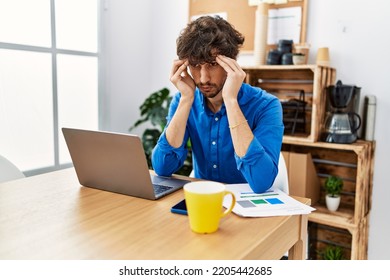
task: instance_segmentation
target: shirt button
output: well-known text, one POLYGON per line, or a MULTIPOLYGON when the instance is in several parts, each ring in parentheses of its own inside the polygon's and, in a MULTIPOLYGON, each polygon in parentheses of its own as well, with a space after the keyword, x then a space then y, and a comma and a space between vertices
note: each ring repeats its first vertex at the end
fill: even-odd
POLYGON ((214 169, 218 167, 217 166, 215 163, 213 166, 214 169))
POLYGON ((216 141, 212 141, 212 145, 216 145, 216 141))
POLYGON ((215 121, 218 121, 220 119, 217 117, 215 117, 215 121))

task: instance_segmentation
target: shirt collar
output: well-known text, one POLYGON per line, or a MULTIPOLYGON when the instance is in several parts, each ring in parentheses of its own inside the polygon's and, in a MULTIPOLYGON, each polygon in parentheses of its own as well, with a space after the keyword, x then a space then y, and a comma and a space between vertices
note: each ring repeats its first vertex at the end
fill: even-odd
POLYGON ((214 115, 225 115, 226 113, 226 109, 224 104, 223 103, 221 108, 218 112, 214 113, 207 107, 206 103, 205 98, 201 92, 200 92, 198 88, 196 88, 196 92, 198 95, 200 99, 200 101, 204 111, 205 113, 206 111, 207 115, 213 116, 214 115))

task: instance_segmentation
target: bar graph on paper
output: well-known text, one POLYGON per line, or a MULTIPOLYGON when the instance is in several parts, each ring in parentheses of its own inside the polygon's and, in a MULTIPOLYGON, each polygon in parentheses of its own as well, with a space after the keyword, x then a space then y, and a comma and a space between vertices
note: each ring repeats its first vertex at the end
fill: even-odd
MULTIPOLYGON (((315 209, 294 199, 278 189, 272 190, 259 194, 253 192, 248 184, 232 184, 226 185, 226 189, 234 193, 236 199, 236 203, 233 209, 233 212, 240 216, 249 217, 263 217, 278 216, 295 215, 308 214, 315 210, 315 209)), ((226 196, 224 202, 224 206, 229 206, 231 201, 231 196, 226 196)))

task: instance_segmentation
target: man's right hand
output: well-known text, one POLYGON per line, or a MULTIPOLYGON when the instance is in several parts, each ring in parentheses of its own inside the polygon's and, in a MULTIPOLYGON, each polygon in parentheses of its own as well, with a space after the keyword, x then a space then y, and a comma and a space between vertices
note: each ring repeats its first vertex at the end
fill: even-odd
POLYGON ((186 60, 175 60, 173 63, 172 72, 171 70, 170 80, 175 87, 179 90, 183 98, 184 97, 188 97, 192 99, 194 98, 194 93, 196 86, 194 81, 190 75, 187 70, 188 65, 188 61, 186 60))

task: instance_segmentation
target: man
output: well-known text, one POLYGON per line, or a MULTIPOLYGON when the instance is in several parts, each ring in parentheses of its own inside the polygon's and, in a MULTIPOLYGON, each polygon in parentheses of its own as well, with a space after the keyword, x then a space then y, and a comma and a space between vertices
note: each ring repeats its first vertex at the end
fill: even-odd
POLYGON ((186 144, 189 137, 192 147, 194 176, 200 178, 227 183, 248 183, 255 193, 263 192, 270 188, 278 172, 278 163, 283 135, 282 108, 277 98, 261 89, 243 83, 246 75, 236 61, 239 50, 245 38, 226 21, 220 17, 203 16, 188 24, 177 40, 177 54, 179 59, 175 60, 170 75, 170 80, 179 91, 172 100, 167 118, 167 124, 153 152, 152 159, 153 168, 158 175, 170 176, 182 166, 187 154, 186 144))

